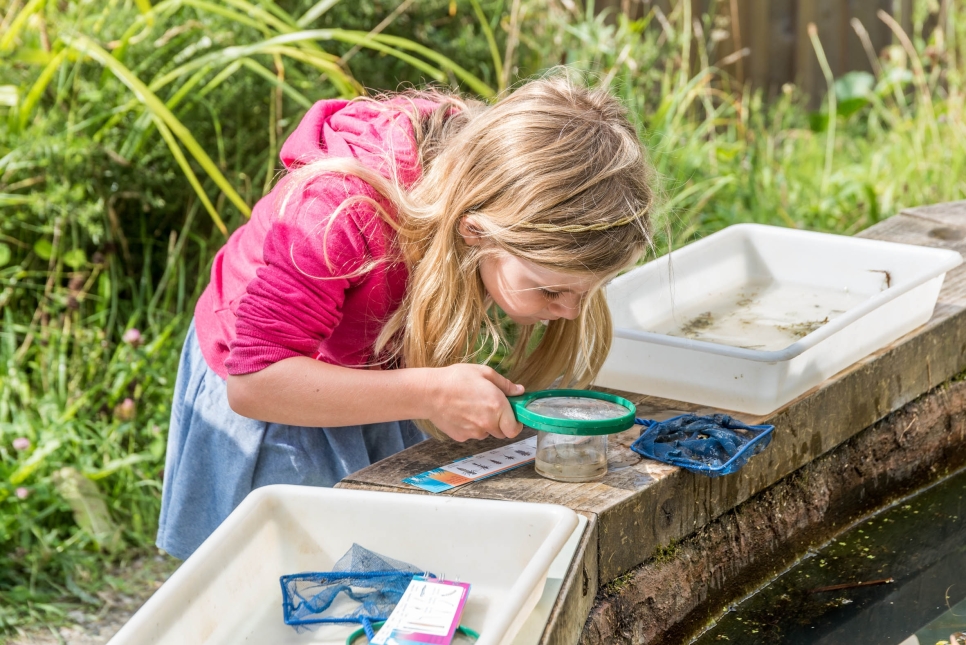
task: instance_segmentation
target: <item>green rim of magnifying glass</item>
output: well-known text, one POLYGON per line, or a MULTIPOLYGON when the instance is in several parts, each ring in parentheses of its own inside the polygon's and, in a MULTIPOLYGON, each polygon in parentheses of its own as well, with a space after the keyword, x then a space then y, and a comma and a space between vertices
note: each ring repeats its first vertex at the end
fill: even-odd
MULTIPOLYGON (((474 640, 474 641, 479 639, 479 634, 475 631, 467 627, 461 625, 456 628, 456 633, 460 633, 474 640)), ((366 634, 364 628, 359 628, 347 637, 346 645, 357 645, 355 641, 366 634)), ((379 621, 381 622, 376 622, 371 625, 374 630, 381 628, 385 621, 379 621)))
POLYGON ((520 396, 508 397, 517 419, 526 426, 536 430, 558 434, 587 436, 606 435, 624 431, 633 426, 636 413, 636 406, 628 400, 618 396, 590 390, 562 389, 552 389, 532 392, 520 396), (548 417, 533 412, 527 409, 527 405, 537 399, 549 397, 569 397, 590 398, 607 401, 624 407, 628 411, 624 416, 603 420, 577 420, 548 417))

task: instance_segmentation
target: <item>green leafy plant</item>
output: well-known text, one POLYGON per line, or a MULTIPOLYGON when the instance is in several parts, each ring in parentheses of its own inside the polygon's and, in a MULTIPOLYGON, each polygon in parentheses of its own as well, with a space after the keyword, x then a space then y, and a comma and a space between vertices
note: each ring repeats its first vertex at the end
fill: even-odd
MULTIPOLYGON (((180 346, 215 252, 275 179, 279 146, 305 110, 319 99, 356 97, 365 90, 347 63, 349 51, 357 72, 393 67, 402 80, 460 84, 486 98, 495 91, 474 72, 405 33, 372 30, 372 23, 345 28, 325 24, 355 11, 329 0, 280 4, 242 0, 109 0, 104 3, 15 0, 0 10, 0 633, 39 621, 59 623, 72 606, 103 604, 97 594, 114 581, 103 573, 108 563, 121 566, 151 549, 156 532, 167 426, 180 346)), ((463 21, 451 27, 465 34, 476 20, 467 5, 463 21)))

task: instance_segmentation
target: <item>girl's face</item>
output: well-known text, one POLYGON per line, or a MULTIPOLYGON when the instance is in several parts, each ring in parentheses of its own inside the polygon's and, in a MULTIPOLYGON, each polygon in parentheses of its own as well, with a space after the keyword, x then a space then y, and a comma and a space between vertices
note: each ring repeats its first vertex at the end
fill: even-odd
POLYGON ((505 313, 516 323, 526 325, 563 318, 573 320, 579 316, 581 303, 584 296, 601 283, 602 279, 591 274, 573 274, 552 270, 502 252, 482 258, 479 269, 481 278, 488 294, 505 313))

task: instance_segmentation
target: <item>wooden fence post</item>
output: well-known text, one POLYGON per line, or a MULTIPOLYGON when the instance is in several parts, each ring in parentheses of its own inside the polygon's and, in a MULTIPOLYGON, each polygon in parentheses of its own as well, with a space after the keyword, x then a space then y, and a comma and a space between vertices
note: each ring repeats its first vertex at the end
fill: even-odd
MULTIPOLYGON (((813 109, 819 106, 826 91, 826 84, 806 31, 809 23, 815 23, 833 74, 837 77, 850 71, 861 70, 875 72, 877 67, 870 59, 870 52, 877 58, 882 49, 893 42, 892 31, 875 15, 880 9, 896 16, 904 29, 911 34, 913 29, 913 0, 597 0, 598 11, 608 7, 615 11, 623 11, 636 19, 656 6, 667 15, 682 1, 690 1, 695 19, 710 14, 720 17, 714 28, 726 25, 730 36, 716 44, 709 54, 710 62, 730 61, 723 69, 740 84, 749 81, 775 95, 785 83, 794 83, 810 96, 813 109), (744 48, 751 50, 746 57, 735 54, 744 48), (861 38, 853 24, 854 19, 860 23, 861 38)), ((944 13, 948 13, 948 3, 955 0, 940 0, 940 13, 926 21, 923 31, 929 33, 940 24, 945 29, 944 13)))

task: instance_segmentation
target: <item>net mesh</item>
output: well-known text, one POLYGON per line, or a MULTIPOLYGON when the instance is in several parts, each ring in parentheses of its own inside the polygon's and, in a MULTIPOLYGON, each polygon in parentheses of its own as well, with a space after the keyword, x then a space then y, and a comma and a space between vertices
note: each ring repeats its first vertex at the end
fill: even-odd
POLYGON ((545 417, 572 420, 601 421, 619 418, 629 413, 628 409, 616 403, 609 401, 587 397, 573 397, 555 396, 535 399, 526 405, 526 410, 545 417))
POLYGON ((310 625, 329 623, 360 623, 370 639, 375 636, 371 623, 386 619, 399 601, 414 576, 425 572, 410 564, 381 555, 353 543, 349 551, 333 565, 333 570, 325 572, 306 572, 282 576, 280 580, 283 598, 283 613, 285 623, 299 628, 310 625))
POLYGON ((686 414, 661 422, 638 419, 637 423, 646 426, 640 437, 631 446, 632 450, 648 458, 678 466, 694 472, 714 477, 732 473, 738 470, 753 456, 765 448, 770 442, 774 426, 768 425, 750 426, 723 414, 704 416, 686 414))

